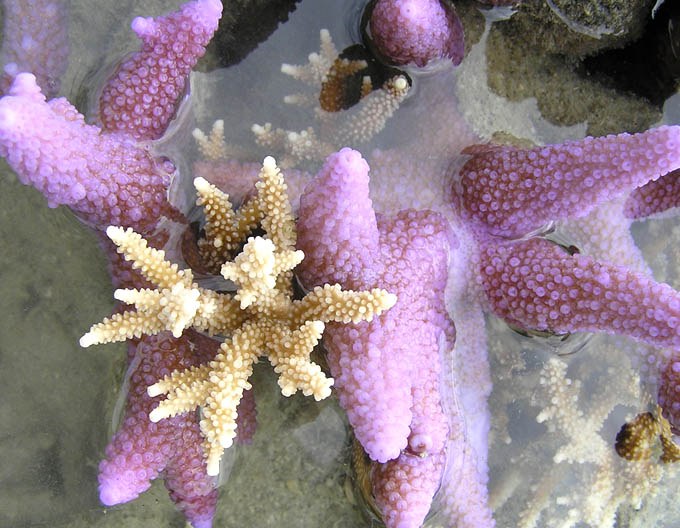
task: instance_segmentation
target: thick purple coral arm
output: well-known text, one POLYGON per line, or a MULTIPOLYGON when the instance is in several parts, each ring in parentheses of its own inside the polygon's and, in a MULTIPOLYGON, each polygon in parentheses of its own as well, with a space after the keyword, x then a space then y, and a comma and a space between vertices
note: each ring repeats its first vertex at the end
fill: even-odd
POLYGON ((68 41, 68 25, 69 15, 65 0, 5 0, 2 5, 4 17, 2 52, 2 60, 5 73, 0 79, 0 93, 7 93, 13 79, 18 73, 29 72, 35 75, 38 83, 49 97, 55 96, 59 89, 61 77, 65 72, 68 65, 69 46, 68 41))
POLYGON ((373 471, 372 482, 372 489, 376 504, 382 513, 383 521, 387 528, 417 528, 421 527, 431 506, 432 498, 439 487, 445 463, 445 454, 441 452, 422 457, 406 453, 402 453, 399 457, 384 464, 377 465, 373 471))
POLYGON ((369 166, 357 151, 346 148, 330 156, 313 182, 309 184, 300 199, 298 245, 305 253, 305 258, 298 268, 301 275, 310 287, 327 281, 341 283, 352 277, 355 281, 363 279, 367 283, 376 281, 378 274, 382 272, 382 266, 377 256, 379 245, 379 236, 376 218, 369 195, 369 166), (327 244, 318 241, 333 241, 327 244))
POLYGON ((208 476, 201 446, 203 441, 197 419, 193 413, 188 413, 154 423, 147 418, 158 399, 147 396, 147 387, 174 370, 186 368, 211 359, 219 344, 212 342, 212 347, 198 346, 195 351, 187 337, 176 339, 165 332, 154 336, 145 336, 138 343, 129 345, 130 372, 128 400, 124 418, 120 427, 106 449, 106 457, 99 465, 99 487, 100 499, 106 506, 130 501, 150 487, 151 481, 160 476, 164 476, 171 497, 195 528, 210 528, 216 507, 217 495, 215 479, 208 476))
POLYGON ((15 79, 7 96, 0 98, 0 155, 6 158, 22 183, 32 185, 46 196, 49 207, 66 204, 87 223, 99 229, 112 225, 128 226, 146 232, 153 227, 161 216, 172 214, 166 199, 166 191, 175 168, 170 163, 156 161, 147 150, 121 135, 104 134, 98 127, 86 124, 82 115, 63 97, 46 102, 32 74, 19 74, 15 79))
POLYGON ((174 115, 191 70, 201 56, 217 27, 222 11, 222 2, 218 0, 194 0, 183 5, 178 11, 156 18, 139 17, 133 20, 132 29, 142 41, 142 48, 124 61, 105 85, 99 100, 101 127, 108 131, 123 132, 136 139, 156 139, 161 136, 174 115))
POLYGON ((680 167, 680 126, 664 126, 634 135, 622 134, 595 138, 589 137, 579 141, 530 149, 503 147, 476 150, 460 171, 460 179, 454 185, 454 195, 458 195, 466 213, 492 234, 507 237, 518 237, 538 229, 551 221, 584 216, 599 204, 612 199, 680 167))
POLYGON ((533 238, 525 241, 486 244, 481 250, 481 270, 482 284, 493 312, 508 321, 526 329, 544 330, 560 333, 579 331, 597 331, 628 336, 656 347, 680 347, 680 294, 668 285, 656 282, 646 274, 632 271, 625 267, 597 261, 586 255, 570 255, 561 247, 545 239, 533 238))
POLYGON ((627 199, 624 205, 624 213, 627 218, 636 219, 644 218, 656 214, 661 213, 673 208, 680 206, 680 170, 675 170, 634 190, 627 199))
MULTIPOLYGON (((446 312, 443 299, 448 267, 448 250, 450 242, 447 222, 438 214, 428 211, 405 210, 394 216, 376 219, 368 194, 367 166, 357 151, 345 149, 329 157, 323 169, 301 197, 298 226, 298 246, 307 255, 300 267, 300 277, 306 288, 337 281, 346 289, 360 290, 381 287, 398 296, 397 304, 373 321, 350 325, 327 324, 324 337, 329 363, 341 403, 347 412, 357 438, 372 459, 382 463, 399 457, 403 450, 424 456, 435 455, 443 450, 448 430, 448 421, 442 409, 440 390, 440 347, 451 348, 454 336, 453 324, 446 312)), ((411 508, 406 504, 399 504, 404 512, 411 508)))
POLYGON ((369 24, 372 39, 380 53, 397 65, 413 64, 421 68, 436 59, 449 58, 455 66, 462 61, 464 53, 464 34, 462 24, 452 5, 438 0, 377 0, 371 12, 369 24))

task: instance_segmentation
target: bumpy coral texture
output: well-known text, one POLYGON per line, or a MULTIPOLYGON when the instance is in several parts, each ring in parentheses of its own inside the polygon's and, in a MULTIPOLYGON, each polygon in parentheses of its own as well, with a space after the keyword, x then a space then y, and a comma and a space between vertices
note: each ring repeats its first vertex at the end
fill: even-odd
POLYGON ((142 41, 142 48, 123 62, 106 84, 100 97, 100 117, 103 128, 109 131, 118 131, 137 139, 156 139, 160 137, 174 115, 191 69, 202 55, 215 30, 222 11, 222 3, 218 0, 196 0, 184 4, 179 11, 156 18, 139 17, 133 20, 132 29, 142 41))
MULTIPOLYGON (((112 224, 132 227, 145 234, 155 231, 164 216, 183 221, 167 200, 167 189, 175 168, 170 162, 154 158, 146 146, 137 142, 139 138, 149 138, 149 132, 139 123, 139 131, 124 128, 122 133, 85 124, 84 118, 63 98, 46 101, 32 74, 24 73, 16 76, 7 95, 0 100, 0 151, 23 183, 33 185, 45 195, 50 206, 67 205, 87 223, 100 230, 112 224)), ((202 440, 195 417, 189 414, 176 419, 174 427, 165 424, 153 425, 148 419, 148 409, 142 413, 153 401, 144 393, 150 377, 156 382, 167 366, 161 358, 168 351, 168 362, 192 362, 204 357, 201 345, 214 352, 214 344, 198 343, 203 339, 195 335, 196 358, 185 338, 176 341, 164 335, 129 348, 131 388, 128 401, 128 411, 101 467, 101 498, 108 505, 131 499, 148 486, 148 482, 160 474, 165 480, 171 496, 195 527, 210 527, 216 499, 213 481, 207 477, 201 449, 202 440)), ((174 48, 147 49, 132 60, 152 60, 155 55, 159 68, 147 63, 149 77, 155 78, 146 92, 134 92, 146 106, 164 108, 162 119, 151 122, 159 136, 172 116, 182 84, 167 85, 168 91, 151 89, 169 82, 170 77, 186 77, 189 68, 204 51, 204 45, 216 27, 221 13, 221 3, 216 0, 199 0, 186 4, 180 14, 171 15, 172 24, 158 24, 147 18, 134 24, 140 32, 154 33, 160 42, 173 43, 174 48), (177 62, 167 61, 161 56, 172 51, 177 62), (176 35, 179 30, 189 41, 176 35)), ((117 285, 146 286, 137 274, 115 257, 111 259, 113 280, 117 285)), ((102 115, 119 116, 125 121, 131 120, 125 107, 105 97, 100 102, 102 115)), ((254 409, 251 399, 244 413, 245 437, 253 429, 254 409)), ((169 239, 167 231, 154 232, 154 243, 165 244, 169 239)), ((113 84, 122 87, 127 76, 120 71, 113 84)), ((116 128, 103 118, 106 128, 116 128)), ((111 254, 108 243, 105 248, 111 254)))
POLYGON ((69 15, 65 0, 5 0, 2 5, 3 9, 3 29, 2 60, 4 74, 0 79, 0 93, 6 93, 14 77, 20 72, 29 72, 35 75, 38 83, 48 97, 53 97, 58 93, 61 77, 65 72, 68 65, 68 23, 69 15))
MULTIPOLYGON (((402 451, 423 456, 423 461, 443 451, 449 425, 442 409, 439 387, 440 365, 433 357, 438 357, 440 348, 450 346, 454 338, 453 324, 446 313, 443 301, 443 291, 447 275, 448 247, 451 241, 446 222, 440 215, 429 211, 406 210, 392 217, 375 217, 368 194, 368 166, 359 153, 350 149, 344 149, 331 156, 300 199, 298 242, 312 264, 302 264, 298 273, 304 285, 310 287, 327 282, 338 282, 347 288, 364 289, 379 284, 397 295, 397 304, 386 313, 371 322, 344 327, 328 324, 325 339, 329 362, 341 403, 347 412, 357 438, 372 459, 382 463, 405 456, 402 451)), ((422 508, 422 491, 415 491, 412 500, 395 501, 384 499, 384 517, 398 519, 407 510, 423 519, 429 508, 422 508)), ((394 470, 384 470, 385 478, 392 478, 400 465, 414 466, 401 458, 394 470)), ((380 496, 387 497, 390 489, 383 489, 380 496)), ((427 487, 429 493, 435 492, 436 484, 427 487)), ((429 476, 438 482, 441 474, 429 476)), ((386 482, 377 482, 379 488, 386 482)))
POLYGON ((452 5, 436 0, 378 0, 375 5, 371 14, 369 25, 372 39, 379 52, 397 65, 413 64, 421 67, 437 59, 448 58, 456 65, 462 61, 464 50, 464 38, 462 25, 452 5))
POLYGON ((21 74, 16 77, 7 96, 0 99, 0 154, 6 158, 23 183, 33 185, 45 195, 51 208, 63 204, 67 205, 87 223, 101 230, 111 224, 137 227, 146 232, 165 214, 169 215, 171 209, 166 200, 165 193, 174 169, 173 164, 154 159, 147 150, 124 136, 103 133, 98 127, 86 124, 82 115, 63 97, 46 102, 32 74, 21 74))
MULTIPOLYGON (((446 462, 464 461, 469 467, 442 481, 442 502, 453 526, 493 526, 486 498, 486 387, 471 396, 488 368, 480 303, 519 326, 564 331, 591 329, 630 335, 657 346, 678 346, 678 293, 638 273, 566 252, 540 238, 512 243, 492 236, 522 237, 551 221, 583 216, 610 198, 623 199, 632 188, 640 185, 640 214, 628 205, 627 214, 635 217, 664 209, 674 193, 668 172, 678 168, 678 127, 664 127, 633 136, 626 134, 527 150, 506 147, 470 149, 471 158, 443 202, 438 184, 455 176, 447 170, 454 155, 442 143, 453 141, 449 123, 437 112, 429 122, 441 125, 423 128, 416 149, 428 149, 427 170, 414 170, 414 159, 423 157, 422 151, 386 151, 380 156, 400 190, 411 188, 434 198, 430 201, 456 221, 458 247, 448 234, 448 224, 438 213, 406 211, 390 217, 375 216, 367 195, 367 166, 357 153, 345 150, 331 158, 313 187, 309 188, 301 204, 300 241, 308 255, 302 278, 310 286, 330 275, 347 284, 394 286, 400 303, 375 321, 341 329, 329 324, 330 361, 343 402, 365 448, 377 459, 391 459, 374 472, 374 493, 389 525, 419 526, 442 473, 437 460, 446 451, 445 437, 450 436, 446 462), (459 331, 450 383, 466 389, 452 418, 442 413, 438 352, 452 348, 453 327, 436 292, 444 286, 449 246, 457 256, 469 252, 464 275, 472 279, 453 294, 470 313, 455 307, 459 331), (660 177, 661 197, 646 199, 649 181, 660 177)), ((11 94, 0 102, 0 151, 25 181, 46 194, 51 205, 67 203, 93 225, 119 223, 141 231, 154 228, 162 209, 170 168, 153 160, 135 140, 157 136, 173 116, 182 87, 169 82, 169 94, 159 89, 180 66, 164 59, 181 48, 181 39, 166 35, 161 53, 145 44, 150 65, 133 58, 130 71, 122 67, 105 93, 119 92, 101 103, 105 132, 87 125, 66 100, 45 101, 31 76, 18 76, 11 94), (143 183, 133 179, 141 166, 143 183), (158 117, 143 105, 160 108, 158 117)), ((210 526, 213 491, 198 461, 201 439, 190 413, 176 419, 183 438, 168 430, 167 442, 184 442, 185 455, 163 452, 164 439, 155 435, 170 419, 153 424, 147 419, 149 396, 135 390, 160 377, 165 360, 144 361, 165 350, 169 361, 192 363, 196 358, 182 356, 189 348, 185 340, 165 336, 145 339, 131 350, 129 411, 101 466, 101 498, 108 503, 126 500, 158 474, 164 476, 172 496, 196 527, 210 526)), ((659 402, 677 429, 680 404, 678 361, 671 357, 660 379, 659 402)), ((189 16, 198 36, 217 23, 219 1, 200 0, 187 4, 181 13, 200 8, 207 18, 189 16)), ((143 39, 157 27, 187 28, 174 22, 166 26, 141 19, 133 25, 143 39)), ((134 282, 126 269, 115 280, 134 282)), ((661 353, 651 352, 647 360, 658 361, 661 353)))
POLYGON ((680 205, 680 170, 675 170, 661 177, 657 180, 648 183, 634 190, 628 197, 624 206, 624 213, 628 218, 637 219, 645 218, 655 214, 663 213, 680 205))
POLYGON ((602 331, 614 334, 622 334, 658 347, 672 347, 677 349, 680 345, 680 294, 667 285, 657 283, 646 274, 633 272, 625 267, 597 261, 585 255, 569 255, 560 247, 546 240, 535 238, 523 241, 489 245, 482 251, 481 273, 483 285, 494 312, 505 319, 526 328, 565 333, 575 331, 602 331))
POLYGON ((509 147, 490 147, 484 154, 479 150, 471 150, 473 157, 462 167, 456 192, 460 194, 465 209, 470 218, 484 224, 486 229, 494 235, 510 237, 520 236, 540 228, 551 221, 572 217, 584 216, 596 205, 620 196, 675 169, 680 161, 680 127, 660 127, 638 134, 621 134, 529 149, 509 147))
POLYGON ((201 448, 202 438, 198 424, 193 414, 186 414, 156 423, 149 422, 148 415, 160 398, 150 398, 147 394, 147 387, 177 368, 186 368, 211 359, 218 347, 217 343, 198 336, 200 345, 195 351, 188 338, 174 339, 168 332, 155 336, 145 337, 129 347, 129 360, 134 367, 130 373, 128 402, 122 424, 106 449, 105 459, 101 461, 99 468, 99 492, 102 503, 108 506, 130 501, 149 488, 151 481, 162 474, 173 500, 195 528, 209 528, 215 511, 218 493, 214 479, 206 474, 203 454, 201 448))
POLYGON ((377 505, 383 513, 383 519, 387 527, 414 527, 421 526, 424 518, 430 509, 433 495, 438 489, 443 466, 445 462, 445 453, 437 453, 430 456, 423 458, 409 454, 402 454, 399 458, 377 466, 373 475, 373 493, 377 505))

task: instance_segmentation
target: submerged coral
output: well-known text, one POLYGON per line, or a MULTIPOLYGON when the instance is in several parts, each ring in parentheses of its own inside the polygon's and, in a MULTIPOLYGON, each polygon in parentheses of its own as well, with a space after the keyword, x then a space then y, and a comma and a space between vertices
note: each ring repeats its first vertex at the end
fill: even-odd
POLYGON ((322 50, 301 67, 284 66, 283 72, 310 84, 310 91, 284 100, 312 108, 313 126, 301 132, 255 125, 257 144, 283 155, 283 163, 313 172, 326 159, 315 179, 301 170, 289 170, 291 201, 271 157, 266 159, 260 184, 249 151, 231 137, 229 111, 209 135, 194 133, 206 161, 193 165, 220 180, 221 191, 203 179, 195 180, 201 214, 184 207, 168 189, 188 177, 154 150, 178 108, 186 77, 216 26, 220 2, 196 0, 160 20, 137 19, 133 26, 145 38, 159 27, 172 46, 144 44, 142 51, 121 65, 100 99, 99 126, 89 125, 64 98, 47 102, 30 73, 20 73, 0 104, 0 147, 19 177, 45 194, 50 205, 66 204, 93 227, 106 230, 119 249, 117 255, 106 241, 119 300, 134 306, 93 327, 81 344, 129 339, 129 390, 125 414, 100 466, 100 498, 107 506, 133 499, 161 475, 173 499, 195 527, 210 527, 216 506, 216 480, 222 452, 239 435, 251 435, 254 413, 250 381, 252 366, 262 354, 274 365, 282 394, 304 393, 322 399, 335 387, 357 439, 369 457, 372 501, 387 526, 421 526, 432 508, 434 523, 460 527, 546 524, 610 526, 628 505, 636 508, 652 497, 672 468, 645 454, 657 448, 664 463, 676 457, 672 435, 680 406, 677 389, 679 292, 653 278, 630 234, 631 221, 675 205, 674 179, 680 164, 677 126, 529 148, 482 144, 459 115, 452 88, 458 81, 450 65, 415 79, 413 90, 399 73, 378 88, 362 77, 356 104, 345 104, 345 82, 365 69, 365 60, 341 56, 327 31, 321 32, 322 50), (633 338, 618 350, 598 349, 590 361, 610 366, 621 392, 605 391, 594 378, 586 386, 572 380, 566 359, 540 357, 534 364, 497 346, 488 358, 486 313, 501 317, 543 349, 551 349, 555 333, 598 332, 633 338), (528 450, 514 456, 504 490, 494 481, 489 495, 489 465, 499 467, 488 447, 495 437, 506 437, 509 453, 526 439, 516 417, 531 407, 548 440, 530 438, 528 450), (660 382, 657 414, 632 417, 650 394, 639 389, 641 378, 660 382), (174 52, 183 57, 168 93, 156 93, 164 73, 144 64, 164 65, 174 52), (490 407, 491 363, 508 360, 525 376, 511 382, 500 373, 490 407), (401 139, 364 153, 340 147, 366 145, 376 134, 403 131, 401 139), (331 380, 309 356, 324 330, 331 380), (549 462, 556 471, 518 486, 522 466, 538 474, 549 462), (632 424, 623 429, 618 456, 607 421, 632 424), (565 247, 550 240, 552 225, 569 240, 565 247), (306 295, 296 294, 294 271, 306 295), (205 336, 197 332, 219 335, 222 346, 205 336), (632 415, 623 418, 616 407, 624 406, 632 415), (516 400, 526 405, 512 414, 516 400))
MULTIPOLYGON (((309 357, 329 322, 343 323, 369 321, 396 302, 395 296, 377 288, 367 291, 342 291, 338 285, 321 285, 299 300, 292 300, 292 270, 304 259, 303 251, 295 250, 295 231, 283 179, 271 157, 264 160, 257 196, 244 204, 237 217, 225 196, 202 179, 197 181, 205 206, 210 194, 220 203, 208 214, 208 249, 231 249, 245 242, 241 251, 231 262, 222 257, 221 276, 236 283, 237 291, 233 296, 198 287, 190 269, 181 270, 164 259, 164 252, 147 247, 147 242, 130 229, 108 227, 107 234, 125 257, 156 289, 117 290, 114 295, 118 300, 135 306, 135 310, 116 314, 91 328, 80 340, 81 347, 154 335, 166 330, 179 339, 188 328, 208 333, 227 336, 214 358, 198 366, 175 370, 147 387, 149 397, 166 396, 148 415, 152 422, 202 408, 200 427, 205 440, 203 447, 209 477, 218 475, 223 450, 231 445, 236 435, 238 408, 245 390, 252 388, 248 380, 259 357, 265 355, 279 375, 278 383, 285 397, 299 391, 318 400, 328 397, 333 383, 309 357), (249 232, 261 225, 267 237, 245 237, 249 232)), ((208 257, 215 259, 215 254, 204 249, 208 257)))

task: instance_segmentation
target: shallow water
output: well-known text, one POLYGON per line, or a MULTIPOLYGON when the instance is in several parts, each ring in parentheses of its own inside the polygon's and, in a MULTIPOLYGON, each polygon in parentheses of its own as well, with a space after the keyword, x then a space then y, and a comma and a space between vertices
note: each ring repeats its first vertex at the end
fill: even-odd
MULTIPOLYGON (((160 482, 136 501, 108 509, 99 504, 96 491, 96 468, 111 431, 112 414, 125 365, 123 345, 109 345, 80 350, 76 341, 93 324, 111 311, 112 289, 94 236, 63 208, 49 210, 37 192, 19 184, 5 167, 0 182, 1 292, 4 314, 0 321, 0 410, 4 426, 0 438, 0 526, 105 527, 179 527, 184 525, 160 482)), ((281 398, 269 367, 255 370, 259 428, 252 445, 230 449, 232 469, 221 495, 215 526, 352 527, 368 525, 348 475, 349 439, 344 416, 333 399, 319 404, 301 397, 281 398)), ((515 526, 528 503, 544 513, 539 526, 567 518, 569 508, 580 508, 578 494, 598 470, 596 466, 561 464, 550 478, 543 474, 552 466, 552 457, 564 441, 535 420, 544 398, 537 381, 546 359, 570 350, 552 348, 545 341, 518 337, 501 322, 489 321, 489 341, 495 389, 492 395, 491 494, 498 527, 515 526)), ((328 28, 339 50, 352 41, 350 2, 303 0, 288 22, 238 66, 205 74, 195 74, 192 83, 192 120, 165 149, 186 169, 197 152, 184 132, 196 124, 206 131, 215 119, 225 119, 228 142, 239 145, 250 162, 268 153, 254 144, 250 125, 265 122, 295 130, 308 126, 308 117, 280 102, 284 95, 300 90, 300 85, 280 73, 280 63, 303 64, 308 54, 318 50, 319 29, 328 28)), ((509 101, 487 88, 487 59, 495 51, 487 46, 490 37, 472 2, 461 2, 474 44, 454 78, 457 106, 468 133, 487 140, 496 131, 544 143, 584 136, 590 122, 559 126, 542 118, 536 100, 509 101)), ((92 1, 72 1, 70 34, 71 60, 60 91, 86 111, 106 67, 136 46, 128 24, 133 16, 159 14, 180 4, 174 2, 92 1)), ((611 389, 613 398, 626 403, 615 408, 598 434, 608 446, 625 417, 645 409, 649 395, 635 395, 623 355, 618 351, 627 345, 595 337, 576 353, 559 357, 568 364, 568 376, 582 380, 581 403, 587 411, 588 395, 611 389)), ((659 279, 680 287, 674 264, 677 224, 672 219, 636 227, 636 235, 659 279)), ((659 496, 644 503, 641 514, 622 507, 619 526, 673 526, 680 517, 671 500, 678 478, 668 474, 658 486, 659 496)), ((408 143, 410 119, 428 109, 418 106, 418 80, 413 95, 370 147, 408 143)), ((610 104, 621 130, 632 130, 624 124, 635 102, 621 97, 610 104)))

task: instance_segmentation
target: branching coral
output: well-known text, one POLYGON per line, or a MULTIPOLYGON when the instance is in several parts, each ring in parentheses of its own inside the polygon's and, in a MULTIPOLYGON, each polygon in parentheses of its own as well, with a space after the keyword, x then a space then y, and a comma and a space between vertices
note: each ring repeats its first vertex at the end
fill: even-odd
POLYGON ((320 35, 321 44, 319 53, 310 53, 308 65, 282 65, 282 72, 308 85, 312 95, 305 93, 290 95, 284 98, 285 103, 311 108, 317 125, 298 132, 274 128, 271 123, 253 125, 252 129, 258 143, 269 150, 283 154, 282 166, 287 167, 310 161, 319 161, 340 148, 349 145, 356 145, 367 141, 383 129, 387 121, 397 109, 409 91, 409 83, 404 75, 396 75, 386 81, 379 89, 370 91, 370 79, 364 79, 362 93, 366 94, 357 105, 343 111, 328 111, 324 109, 324 100, 320 102, 317 94, 323 93, 325 84, 327 94, 329 80, 362 70, 366 63, 342 59, 338 62, 339 55, 327 30, 321 30, 320 35))
MULTIPOLYGON (((604 387, 588 389, 568 374, 566 361, 553 356, 547 360, 540 374, 539 386, 535 398, 535 404, 543 408, 535 418, 548 426, 548 435, 563 439, 554 456, 555 468, 532 486, 530 499, 520 515, 518 525, 525 528, 555 524, 555 518, 560 520, 560 526, 576 526, 583 521, 591 526, 614 527, 618 509, 625 504, 638 508, 642 501, 654 495, 658 489, 658 484, 666 471, 664 466, 650 456, 620 458, 614 449, 613 440, 605 431, 605 421, 611 420, 617 405, 636 404, 639 398, 639 380, 626 363, 610 367, 615 370, 620 385, 614 390, 604 387), (559 469, 571 465, 570 473, 579 475, 588 484, 582 488, 568 487, 554 504, 550 502, 547 492, 554 493, 565 473, 559 469), (586 390, 591 393, 586 404, 583 397, 586 390)), ((628 453, 633 454, 632 443, 640 443, 640 438, 630 439, 628 453)), ((641 426, 633 435, 650 429, 641 426)), ((655 425, 654 431, 659 432, 655 425)))
POLYGON ((253 365, 261 355, 267 356, 278 375, 282 393, 288 397, 299 390, 319 400, 328 396, 333 383, 309 357, 321 337, 326 322, 347 323, 371 320, 396 302, 396 296, 377 288, 367 291, 343 291, 338 284, 318 286, 300 300, 292 300, 292 269, 302 261, 304 254, 295 248, 296 232, 284 181, 272 157, 264 160, 256 195, 235 214, 226 196, 203 180, 195 182, 207 215, 206 239, 200 250, 211 264, 229 256, 223 252, 232 250, 259 224, 268 237, 251 236, 234 260, 221 265, 221 276, 236 283, 237 294, 219 293, 197 286, 190 269, 181 270, 164 259, 164 252, 149 247, 142 237, 130 229, 109 227, 107 233, 125 257, 156 289, 117 290, 114 297, 136 308, 116 315, 95 326, 81 338, 81 346, 124 340, 169 330, 178 338, 188 328, 227 336, 213 361, 183 370, 176 370, 147 389, 150 397, 166 394, 166 398, 148 416, 154 422, 201 407, 203 417, 199 425, 205 438, 204 448, 209 476, 218 474, 222 450, 230 446, 236 434, 237 407, 249 383, 253 365))

